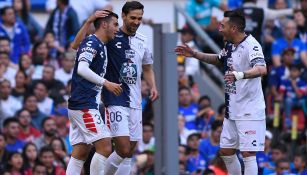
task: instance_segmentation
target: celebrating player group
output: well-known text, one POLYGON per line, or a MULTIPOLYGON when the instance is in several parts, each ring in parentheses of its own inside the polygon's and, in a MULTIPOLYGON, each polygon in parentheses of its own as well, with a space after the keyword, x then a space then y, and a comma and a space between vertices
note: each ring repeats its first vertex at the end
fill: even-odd
POLYGON ((141 73, 150 86, 151 92, 151 101, 157 100, 158 94, 155 83, 154 73, 152 69, 153 60, 152 54, 148 48, 147 39, 144 35, 139 34, 137 30, 141 23, 144 11, 144 7, 140 2, 134 1, 129 1, 124 4, 121 15, 123 22, 123 26, 118 28, 118 15, 110 11, 98 11, 87 20, 77 35, 73 44, 77 52, 72 80, 72 91, 69 100, 69 118, 71 122, 70 133, 70 140, 73 147, 73 151, 68 165, 66 175, 73 175, 80 174, 92 144, 96 147, 96 151, 91 161, 90 168, 91 175, 126 175, 130 173, 130 168, 132 154, 137 142, 142 139, 141 79, 141 73), (99 106, 102 101, 105 106, 105 115, 101 115, 99 111, 99 106), (87 36, 86 35, 90 30, 93 23, 96 32, 87 36), (115 144, 115 148, 112 153, 111 137, 115 144))

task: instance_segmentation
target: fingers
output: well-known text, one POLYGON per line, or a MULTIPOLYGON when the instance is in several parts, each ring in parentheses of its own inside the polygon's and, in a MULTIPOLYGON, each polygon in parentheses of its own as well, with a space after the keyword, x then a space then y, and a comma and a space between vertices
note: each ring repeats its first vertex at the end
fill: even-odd
POLYGON ((113 93, 117 96, 119 96, 123 91, 121 87, 121 84, 116 84, 114 87, 113 93))
POLYGON ((95 17, 98 18, 105 17, 109 15, 109 12, 104 10, 100 10, 95 12, 95 17))
POLYGON ((156 90, 152 90, 151 93, 150 97, 149 97, 151 101, 154 101, 158 99, 158 92, 156 90))

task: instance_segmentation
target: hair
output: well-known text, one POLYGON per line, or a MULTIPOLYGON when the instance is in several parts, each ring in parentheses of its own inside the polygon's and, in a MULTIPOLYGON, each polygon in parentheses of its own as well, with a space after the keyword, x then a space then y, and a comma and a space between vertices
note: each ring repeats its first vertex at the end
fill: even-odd
POLYGON ((44 61, 43 58, 37 56, 37 51, 36 51, 39 46, 45 43, 46 45, 46 42, 42 40, 40 40, 35 43, 34 44, 32 50, 32 64, 35 65, 43 65, 44 61))
POLYGON ((287 153, 287 149, 288 150, 286 145, 282 143, 277 143, 273 145, 272 144, 272 149, 276 149, 282 152, 283 153, 287 153))
POLYGON ((7 6, 3 7, 0 11, 0 15, 3 16, 5 15, 7 10, 9 9, 13 9, 14 10, 12 6, 7 6))
POLYGON ((5 119, 3 123, 3 127, 7 127, 9 124, 14 123, 18 123, 19 125, 19 123, 18 119, 14 117, 10 117, 10 118, 5 119))
POLYGON ((69 6, 69 0, 60 0, 61 3, 67 6, 68 4, 69 6))
MULTIPOLYGON (((38 166, 42 166, 46 168, 47 169, 44 164, 39 161, 36 161, 36 162, 32 169, 32 172, 35 172, 35 170, 38 166)), ((47 170, 46 169, 46 171, 47 171, 47 170)))
POLYGON ((45 123, 49 120, 53 120, 53 118, 51 117, 46 117, 42 120, 41 127, 44 128, 45 123))
POLYGON ((224 14, 224 17, 229 17, 229 22, 236 26, 240 32, 244 32, 245 27, 246 25, 246 21, 244 15, 242 11, 238 9, 230 11, 226 11, 224 14))
MULTIPOLYGON (((28 77, 28 76, 25 72, 24 70, 19 69, 16 73, 15 77, 16 77, 18 73, 22 73, 26 80, 28 77)), ((26 88, 26 85, 25 86, 26 88)))
POLYGON ((111 17, 114 17, 118 19, 118 15, 117 14, 113 12, 108 10, 103 10, 109 12, 108 16, 99 18, 96 19, 93 23, 96 30, 98 29, 103 21, 108 22, 113 18, 111 17))
POLYGON ((279 160, 276 162, 276 168, 278 168, 281 163, 285 163, 285 162, 290 164, 289 160, 287 158, 283 158, 279 160))
POLYGON ((48 145, 43 147, 42 147, 39 153, 39 156, 37 157, 42 157, 43 154, 47 152, 52 152, 54 155, 54 149, 48 145))
MULTIPOLYGON (((12 152, 10 152, 7 157, 7 162, 6 167, 7 165, 6 169, 10 171, 13 167, 12 166, 9 162, 10 160, 11 162, 12 157, 17 154, 18 156, 19 154, 22 158, 22 154, 20 152, 14 151, 12 152)), ((22 166, 20 170, 19 171, 20 173, 23 168, 22 166)), ((23 163, 24 165, 24 162, 23 163)))
POLYGON ((223 122, 219 120, 216 120, 212 123, 211 128, 214 132, 218 127, 222 127, 223 126, 223 122))
POLYGON ((126 16, 130 11, 137 10, 143 10, 144 12, 144 5, 137 1, 130 1, 126 2, 122 8, 122 14, 123 12, 126 16))
POLYGON ((36 96, 34 94, 30 93, 31 94, 27 94, 24 98, 23 103, 24 105, 25 103, 26 102, 28 98, 33 97, 35 97, 36 101, 37 100, 36 96))
POLYGON ((49 145, 50 145, 51 148, 52 146, 52 142, 56 140, 59 140, 61 144, 62 148, 62 149, 65 153, 66 151, 67 153, 66 148, 64 141, 59 137, 53 137, 51 140, 49 145))
POLYGON ((152 123, 148 122, 144 122, 143 124, 143 128, 144 126, 148 126, 152 128, 153 129, 154 129, 154 125, 152 123))
POLYGON ((23 111, 28 111, 30 114, 30 111, 24 108, 23 108, 19 110, 15 113, 15 117, 17 117, 18 118, 23 111))
MULTIPOLYGON (((30 163, 28 158, 26 154, 26 150, 27 150, 29 146, 34 146, 37 152, 38 152, 38 149, 36 145, 32 142, 28 142, 24 147, 22 152, 22 156, 24 160, 24 164, 25 168, 29 168, 30 167, 30 163)), ((38 159, 38 155, 37 158, 35 159, 38 159)))
POLYGON ((209 96, 205 95, 204 95, 200 97, 198 101, 198 103, 199 105, 202 101, 207 100, 208 100, 211 105, 211 100, 209 96))
POLYGON ((190 92, 188 93, 191 93, 191 89, 189 87, 183 86, 185 87, 180 87, 178 91, 179 92, 183 91, 181 90, 186 90, 190 92))
POLYGON ((0 39, 0 41, 5 40, 9 42, 10 43, 11 42, 10 38, 5 36, 1 36, 0 39))
MULTIPOLYGON (((28 21, 29 17, 28 19, 29 15, 29 12, 26 4, 26 0, 21 0, 22 5, 21 14, 20 16, 22 20, 25 24, 28 24, 29 20, 28 21)), ((15 0, 12 2, 14 3, 15 1, 15 0)))

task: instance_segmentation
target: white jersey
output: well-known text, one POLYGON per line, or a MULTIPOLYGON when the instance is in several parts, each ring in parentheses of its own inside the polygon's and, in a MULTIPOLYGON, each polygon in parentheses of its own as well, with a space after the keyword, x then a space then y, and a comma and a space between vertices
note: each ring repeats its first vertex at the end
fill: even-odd
MULTIPOLYGON (((261 81, 261 77, 256 77, 258 78, 244 79, 240 80, 230 84, 225 81, 225 90, 226 112, 225 117, 234 120, 263 120, 265 117, 265 103, 262 88, 261 81)), ((224 70, 225 72, 234 70, 239 72, 243 72, 248 70, 252 68, 257 65, 266 66, 261 46, 256 40, 253 36, 249 35, 236 47, 232 44, 228 43, 225 48, 221 51, 220 58, 224 65, 224 70)))
POLYGON ((103 90, 103 94, 104 100, 106 106, 118 106, 129 107, 137 109, 141 109, 142 98, 141 95, 141 83, 142 65, 148 65, 153 64, 152 54, 148 47, 147 42, 147 37, 137 32, 134 36, 129 36, 120 30, 116 35, 114 39, 107 43, 108 54, 109 58, 109 63, 107 67, 107 72, 105 76, 106 79, 112 82, 118 83, 122 83, 123 92, 120 96, 116 96, 112 93, 106 90, 103 90))

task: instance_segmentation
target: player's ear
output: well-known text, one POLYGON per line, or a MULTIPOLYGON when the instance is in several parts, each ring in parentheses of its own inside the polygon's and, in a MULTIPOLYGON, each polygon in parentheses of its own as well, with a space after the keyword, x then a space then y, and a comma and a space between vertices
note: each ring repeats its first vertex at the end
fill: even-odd
POLYGON ((126 18, 126 15, 123 13, 121 13, 121 15, 122 19, 126 18))

